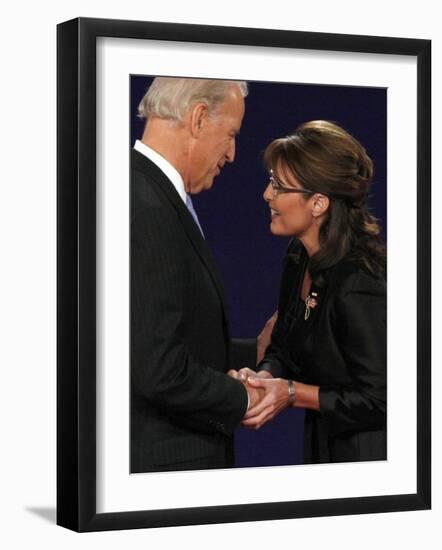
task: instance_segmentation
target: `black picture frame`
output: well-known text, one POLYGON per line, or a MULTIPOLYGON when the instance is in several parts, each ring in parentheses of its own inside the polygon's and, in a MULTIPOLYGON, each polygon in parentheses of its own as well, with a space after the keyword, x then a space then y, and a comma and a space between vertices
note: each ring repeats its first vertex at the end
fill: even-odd
POLYGON ((431 284, 431 187, 431 40, 344 35, 276 30, 98 19, 79 18, 59 24, 57 30, 57 232, 57 524, 78 532, 280 519, 429 509, 431 505, 431 284), (96 267, 96 41, 97 37, 107 37, 303 49, 342 52, 389 54, 415 57, 417 61, 417 343, 417 492, 413 494, 233 505, 107 513, 96 513, 96 267))

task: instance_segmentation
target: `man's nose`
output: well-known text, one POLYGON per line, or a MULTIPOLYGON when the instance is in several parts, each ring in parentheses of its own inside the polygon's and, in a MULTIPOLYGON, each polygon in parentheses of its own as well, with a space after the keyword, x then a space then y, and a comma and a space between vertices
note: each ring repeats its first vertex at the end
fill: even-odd
POLYGON ((235 140, 233 140, 230 144, 228 149, 226 153, 226 160, 231 163, 234 161, 236 148, 235 140))

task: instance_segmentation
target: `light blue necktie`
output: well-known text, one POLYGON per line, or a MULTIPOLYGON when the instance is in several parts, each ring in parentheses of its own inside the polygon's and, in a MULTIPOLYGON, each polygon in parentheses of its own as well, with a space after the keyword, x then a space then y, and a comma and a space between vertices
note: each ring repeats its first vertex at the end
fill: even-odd
POLYGON ((204 233, 200 224, 195 210, 194 209, 190 194, 186 194, 186 205, 189 211, 194 219, 196 223, 199 228, 202 235, 204 238, 204 233))

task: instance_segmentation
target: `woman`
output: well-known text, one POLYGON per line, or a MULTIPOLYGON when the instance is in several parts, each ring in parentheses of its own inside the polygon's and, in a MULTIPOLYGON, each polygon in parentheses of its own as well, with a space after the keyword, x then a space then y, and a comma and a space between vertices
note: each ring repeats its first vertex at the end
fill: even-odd
POLYGON ((386 458, 386 263, 385 248, 380 239, 378 225, 367 209, 367 196, 373 173, 372 162, 359 142, 337 125, 324 121, 313 121, 301 125, 293 135, 271 142, 265 153, 265 161, 270 173, 270 181, 263 195, 271 211, 271 230, 274 235, 293 236, 284 263, 277 318, 270 345, 257 368, 257 373, 244 369, 238 374, 251 385, 265 391, 265 398, 247 413, 243 425, 257 429, 288 406, 306 408, 304 450, 306 463, 377 460, 386 458))

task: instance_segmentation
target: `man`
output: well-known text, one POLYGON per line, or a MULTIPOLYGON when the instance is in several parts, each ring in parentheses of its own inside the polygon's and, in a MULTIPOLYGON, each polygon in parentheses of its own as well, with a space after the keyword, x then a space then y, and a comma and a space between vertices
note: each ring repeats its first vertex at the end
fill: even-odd
MULTIPOLYGON (((226 374, 230 367, 231 348, 221 281, 191 201, 191 195, 210 189, 226 162, 233 162, 235 155, 235 137, 242 123, 247 85, 241 82, 166 78, 156 78, 140 103, 139 114, 147 120, 142 140, 136 142, 132 155, 131 210, 131 472, 182 470, 229 467, 233 464, 232 433, 250 407, 259 401, 259 393, 226 374)), ((253 353, 249 361, 232 367, 254 366, 255 357, 253 353)))

